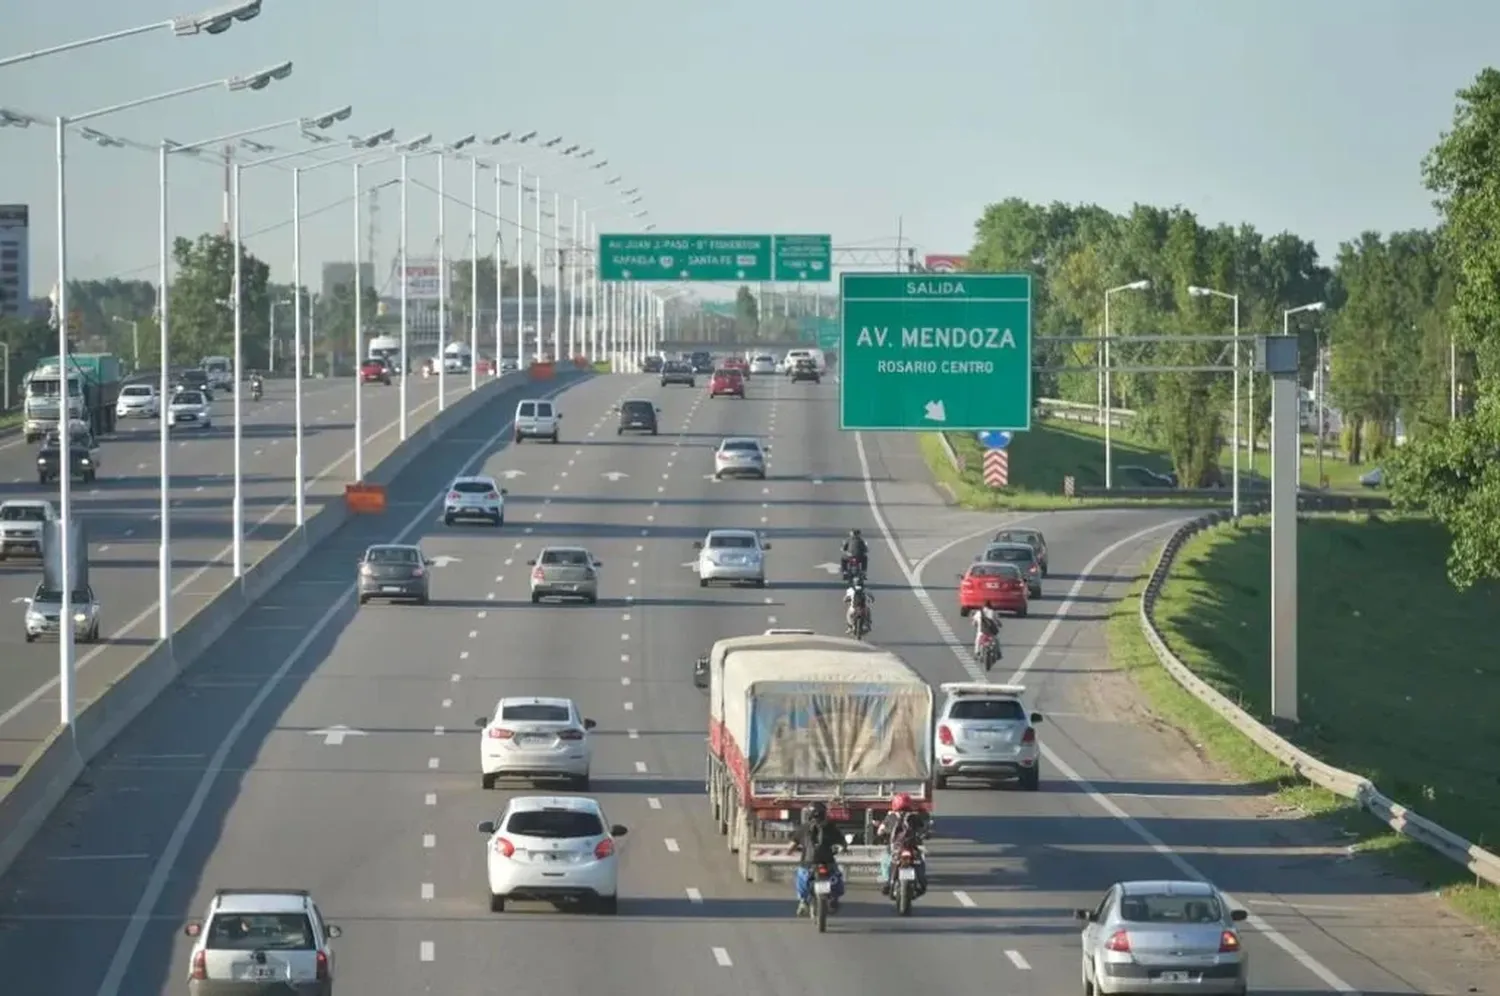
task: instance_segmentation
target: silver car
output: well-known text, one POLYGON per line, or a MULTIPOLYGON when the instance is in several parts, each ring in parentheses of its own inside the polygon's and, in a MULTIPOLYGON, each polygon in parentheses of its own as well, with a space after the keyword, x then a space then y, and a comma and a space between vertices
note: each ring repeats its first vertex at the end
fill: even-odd
POLYGON ((203 391, 195 389, 180 390, 171 398, 167 413, 168 425, 173 428, 186 426, 207 429, 212 427, 211 407, 208 395, 203 391))
POLYGON ((1099 996, 1185 993, 1242 996, 1248 991, 1248 963, 1237 924, 1248 918, 1245 911, 1231 909, 1214 885, 1199 881, 1127 881, 1114 884, 1094 910, 1075 910, 1075 916, 1086 924, 1081 933, 1083 991, 1099 996))
POLYGON ((542 550, 538 558, 527 562, 531 568, 530 591, 532 604, 540 603, 544 598, 581 599, 591 604, 598 601, 598 571, 603 565, 587 549, 574 547, 549 547, 542 550))
POLYGON ((57 516, 50 502, 42 500, 27 500, 15 499, 0 504, 0 560, 15 556, 43 557, 47 523, 57 521, 57 516))
POLYGON ((156 388, 150 384, 137 383, 124 385, 117 400, 116 411, 117 419, 136 417, 141 418, 158 418, 160 405, 156 388))
POLYGON ((1024 790, 1034 791, 1040 787, 1040 750, 1035 729, 1043 720, 1042 714, 1026 710, 1023 686, 981 683, 946 683, 940 687, 947 697, 939 711, 934 736, 934 758, 939 772, 935 779, 937 787, 946 788, 950 779, 972 779, 993 783, 1016 780, 1024 790))
POLYGON ((772 547, 757 532, 750 530, 712 530, 703 541, 693 544, 698 552, 697 569, 700 587, 708 587, 712 582, 749 583, 759 587, 766 586, 765 553, 772 547))
POLYGON ((480 734, 482 788, 489 790, 503 777, 537 780, 558 778, 568 780, 575 789, 587 790, 590 782, 591 752, 589 732, 595 728, 594 720, 582 717, 571 699, 552 697, 506 697, 497 702, 493 716, 476 719, 480 734))
MULTIPOLYGON (((25 639, 28 644, 42 637, 58 637, 60 633, 60 620, 62 605, 62 591, 51 587, 44 582, 37 587, 27 606, 25 617, 25 639)), ((98 604, 91 586, 84 585, 73 591, 70 601, 74 639, 81 643, 97 643, 100 636, 100 616, 98 604)))
POLYGON ((189 921, 183 932, 194 941, 189 958, 188 991, 192 996, 242 996, 273 993, 300 996, 333 996, 336 958, 328 942, 341 936, 340 928, 327 922, 307 891, 290 889, 220 889, 214 894, 205 920, 189 921))
POLYGON ((762 446, 755 438, 725 438, 720 444, 714 455, 714 476, 716 480, 729 476, 747 476, 764 480, 766 476, 766 458, 762 446))

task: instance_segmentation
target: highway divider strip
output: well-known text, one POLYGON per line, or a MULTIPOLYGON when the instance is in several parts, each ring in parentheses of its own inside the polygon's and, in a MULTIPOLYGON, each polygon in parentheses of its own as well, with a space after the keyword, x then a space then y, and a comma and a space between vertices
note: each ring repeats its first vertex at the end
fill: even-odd
MULTIPOLYGON (((303 527, 295 529, 179 626, 169 641, 158 642, 95 698, 80 708, 71 727, 55 729, 3 789, 0 799, 0 876, 6 872, 92 761, 263 596, 321 543, 352 517, 344 501, 331 501, 308 517, 303 527)), ((386 485, 435 442, 492 403, 510 403, 536 390, 534 379, 523 376, 494 380, 461 398, 423 424, 366 475, 367 483, 386 485)), ((545 393, 552 394, 565 385, 550 380, 545 393)), ((581 381, 586 375, 569 372, 560 376, 581 381)))
POLYGON ((1160 664, 1182 687, 1256 745, 1309 782, 1349 800, 1394 831, 1467 868, 1475 876, 1493 885, 1500 885, 1500 856, 1484 849, 1382 794, 1368 778, 1326 764, 1273 732, 1194 673, 1172 651, 1156 627, 1152 612, 1176 558, 1187 541, 1198 533, 1232 519, 1230 512, 1219 511, 1192 520, 1176 530, 1164 545, 1140 598, 1139 625, 1160 664))

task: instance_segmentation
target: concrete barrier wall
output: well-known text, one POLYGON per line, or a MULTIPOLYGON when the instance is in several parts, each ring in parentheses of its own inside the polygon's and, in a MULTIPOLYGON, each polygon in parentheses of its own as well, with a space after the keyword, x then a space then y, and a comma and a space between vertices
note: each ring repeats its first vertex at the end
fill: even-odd
MULTIPOLYGON (((50 815, 90 761, 102 751, 174 681, 236 623, 257 599, 271 589, 325 539, 347 522, 350 514, 341 502, 330 502, 311 516, 209 602, 179 624, 170 641, 157 643, 99 696, 80 710, 71 729, 59 728, 26 762, 0 797, 0 875, 4 873, 50 815)), ((513 391, 524 392, 533 381, 524 374, 511 374, 482 385, 421 425, 368 472, 367 481, 386 485, 442 436, 486 406, 513 391)))

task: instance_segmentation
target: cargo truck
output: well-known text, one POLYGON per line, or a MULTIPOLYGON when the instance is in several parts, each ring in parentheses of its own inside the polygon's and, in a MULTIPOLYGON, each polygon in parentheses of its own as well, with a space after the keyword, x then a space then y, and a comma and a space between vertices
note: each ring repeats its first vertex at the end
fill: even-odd
POLYGON ((119 359, 111 354, 70 354, 67 358, 67 374, 65 379, 59 357, 44 357, 24 379, 23 430, 26 442, 33 442, 58 429, 64 380, 66 380, 66 407, 71 420, 88 425, 96 436, 114 432, 117 402, 124 374, 119 359))
POLYGON ((789 845, 804 807, 817 800, 827 805, 830 817, 851 832, 851 851, 840 859, 846 866, 877 867, 884 848, 876 844, 874 832, 894 793, 907 792, 918 807, 930 812, 934 793, 932 752, 933 696, 930 687, 900 655, 858 640, 800 632, 769 633, 717 641, 694 682, 707 687, 710 699, 706 779, 711 815, 746 881, 757 881, 768 868, 796 864, 789 845))

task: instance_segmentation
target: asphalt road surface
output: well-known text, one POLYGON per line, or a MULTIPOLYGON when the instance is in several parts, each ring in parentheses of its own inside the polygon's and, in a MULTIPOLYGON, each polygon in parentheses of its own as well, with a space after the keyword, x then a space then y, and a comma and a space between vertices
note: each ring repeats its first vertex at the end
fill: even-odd
MULTIPOLYGON (((158 638, 159 450, 157 420, 121 420, 116 436, 102 441, 100 478, 91 485, 74 482, 74 515, 86 523, 90 544, 90 579, 101 606, 104 638, 98 646, 77 645, 79 707, 118 677, 158 638)), ((183 429, 173 437, 173 624, 184 620, 232 579, 232 400, 222 393, 215 398, 211 430, 183 429)), ((55 641, 25 644, 22 614, 43 572, 36 560, 0 561, 0 741, 0 780, 10 777, 58 724, 58 649, 55 641)), ((245 543, 245 566, 252 564, 294 527, 294 408, 291 382, 272 380, 260 402, 242 399, 245 543)), ((309 516, 329 499, 338 499, 353 474, 353 380, 307 380, 304 385, 304 466, 307 480, 306 509, 309 516)), ((399 386, 365 385, 366 468, 373 466, 399 442, 399 386)), ((35 447, 16 437, 0 443, 0 500, 37 496, 56 502, 57 485, 39 486, 35 474, 35 447)), ((409 430, 436 412, 437 381, 413 377, 408 388, 409 430)), ((450 401, 468 393, 468 377, 448 379, 450 401)))
POLYGON ((790 883, 745 884, 710 821, 702 791, 706 699, 690 684, 691 662, 718 638, 778 626, 841 627, 840 588, 828 570, 847 527, 894 537, 873 547, 874 639, 901 650, 933 682, 964 678, 952 578, 999 520, 939 505, 909 440, 838 432, 835 387, 752 380, 749 400, 707 400, 701 390, 659 389, 649 377, 595 377, 562 394, 564 443, 502 445, 509 411, 486 410, 417 462, 393 485, 387 519, 352 522, 298 569, 101 757, 0 884, 0 957, 6 990, 36 996, 185 993, 188 943, 180 931, 216 887, 305 886, 346 933, 336 944, 341 993, 572 992, 742 994, 1000 993, 1049 996, 1080 991, 1075 907, 1091 906, 1114 880, 1207 873, 1255 914, 1247 938, 1256 993, 1492 993, 1497 964, 1427 897, 1345 857, 1338 844, 1255 801, 1250 789, 1214 782, 1179 737, 1154 728, 1101 658, 1102 616, 1179 511, 1071 512, 1033 518, 1050 537, 1053 574, 1032 618, 1005 625, 1006 672, 1021 668, 1045 723, 1046 769, 1040 792, 954 788, 940 793, 930 892, 904 920, 868 886, 856 886, 826 936, 795 917, 790 883), (593 789, 612 821, 626 824, 617 918, 518 906, 488 913, 480 820, 496 817, 513 789, 481 790, 474 723, 504 694, 567 694, 595 720, 593 789), (439 566, 430 607, 351 605, 353 562, 368 541, 418 538, 439 566), (772 539, 769 589, 700 589, 690 569, 692 541, 711 527, 763 527, 772 539), (587 544, 605 564, 599 605, 530 605, 525 560, 545 543, 587 544), (442 527, 433 486, 466 465, 511 476, 506 527, 442 527), (712 482, 711 447, 725 434, 757 434, 772 441, 769 481, 712 482), (617 438, 610 407, 627 396, 655 397, 663 411, 659 438, 617 438), (333 726, 351 728, 341 743, 327 742, 333 726))

